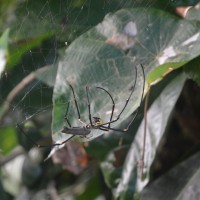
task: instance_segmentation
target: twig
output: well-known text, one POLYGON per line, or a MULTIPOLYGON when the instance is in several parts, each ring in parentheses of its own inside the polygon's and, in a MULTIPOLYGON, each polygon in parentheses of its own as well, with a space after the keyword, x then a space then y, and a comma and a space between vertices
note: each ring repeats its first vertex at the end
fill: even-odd
POLYGON ((141 154, 141 158, 139 162, 138 163, 139 167, 138 165, 139 169, 139 175, 141 178, 142 180, 143 178, 143 174, 144 176, 143 172, 144 166, 145 148, 146 144, 146 137, 147 133, 146 135, 147 127, 147 116, 148 104, 149 100, 150 92, 151 87, 149 87, 147 92, 145 101, 144 110, 144 131, 143 140, 141 154))
POLYGON ((5 157, 2 157, 1 155, 0 162, 0 167, 4 166, 6 164, 18 156, 25 154, 25 151, 24 150, 20 148, 21 149, 17 149, 17 150, 13 152, 9 155, 5 157))
POLYGON ((0 124, 8 111, 9 111, 10 107, 10 106, 17 95, 29 84, 38 77, 36 77, 36 72, 40 72, 40 73, 45 71, 48 67, 49 66, 44 66, 46 67, 41 68, 35 72, 32 72, 27 76, 19 83, 14 87, 8 95, 2 106, 0 113, 0 124))

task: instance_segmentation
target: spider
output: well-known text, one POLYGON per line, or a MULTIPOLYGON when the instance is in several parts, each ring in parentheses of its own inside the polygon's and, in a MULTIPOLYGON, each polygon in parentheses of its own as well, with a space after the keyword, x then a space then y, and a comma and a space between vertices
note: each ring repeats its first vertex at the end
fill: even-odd
MULTIPOLYGON (((113 115, 115 110, 115 103, 113 98, 111 94, 105 89, 101 87, 96 87, 97 89, 102 90, 108 94, 112 102, 112 108, 110 118, 111 119, 107 122, 103 122, 101 118, 97 117, 92 117, 91 112, 90 102, 89 95, 89 89, 87 85, 86 88, 86 92, 88 107, 88 113, 89 123, 87 124, 81 120, 80 112, 79 108, 74 89, 70 83, 68 83, 70 88, 72 92, 73 98, 75 105, 79 122, 84 125, 83 126, 77 127, 72 127, 67 115, 69 107, 69 102, 68 104, 65 115, 64 119, 65 119, 68 125, 69 126, 64 126, 61 132, 67 134, 71 134, 71 137, 60 143, 55 143, 51 145, 41 145, 36 143, 30 138, 31 141, 38 147, 57 146, 65 144, 65 143, 73 137, 79 135, 77 136, 85 137, 91 133, 91 130, 98 129, 104 131, 110 131, 127 132, 130 126, 137 116, 138 113, 140 108, 141 103, 143 99, 145 82, 145 75, 143 65, 141 64, 140 66, 142 70, 143 80, 143 88, 142 95, 140 100, 140 104, 136 110, 134 115, 132 119, 128 125, 127 128, 123 129, 119 129, 111 127, 111 125, 119 120, 121 115, 124 111, 125 110, 134 91, 136 85, 137 77, 137 67, 136 70, 136 77, 130 93, 121 111, 116 118, 117 119, 113 119, 113 115)), ((28 136, 23 129, 18 123, 17 126, 28 138, 28 136)))

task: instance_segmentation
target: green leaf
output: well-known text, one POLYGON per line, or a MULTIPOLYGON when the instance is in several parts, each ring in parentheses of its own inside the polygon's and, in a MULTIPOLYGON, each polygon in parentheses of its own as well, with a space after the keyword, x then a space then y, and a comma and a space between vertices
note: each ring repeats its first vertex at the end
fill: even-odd
MULTIPOLYGON (((179 19, 169 14, 153 9, 126 9, 118 11, 114 14, 110 14, 105 17, 104 21, 78 38, 67 48, 65 57, 59 65, 53 98, 54 106, 52 127, 53 137, 54 141, 61 141, 72 136, 60 132, 65 124, 64 118, 68 104, 70 104, 68 119, 70 119, 72 126, 82 126, 77 119, 78 118, 76 108, 73 104, 73 100, 72 93, 69 86, 66 81, 70 82, 74 88, 76 97, 80 108, 81 120, 87 124, 89 123, 86 93, 86 86, 90 87, 91 112, 93 116, 100 117, 104 122, 108 122, 108 112, 110 112, 112 107, 112 103, 108 95, 101 91, 95 89, 95 86, 101 86, 111 93, 116 102, 116 116, 122 108, 128 96, 130 88, 135 78, 134 71, 134 67, 141 63, 144 65, 146 77, 151 70, 151 77, 149 84, 153 83, 157 79, 161 80, 168 71, 169 65, 160 68, 164 69, 161 74, 152 70, 160 65, 170 63, 170 68, 174 69, 181 66, 199 54, 200 48, 198 44, 199 36, 199 25, 190 23, 179 19), (169 32, 169 25, 171 28, 169 32)), ((131 100, 119 121, 113 125, 118 125, 132 113, 139 105, 141 93, 141 84, 142 86, 141 72, 139 72, 136 89, 131 100)), ((93 130, 86 140, 90 140, 104 133, 98 130, 93 130)))
POLYGON ((17 145, 18 141, 16 137, 16 129, 11 127, 6 127, 8 128, 1 128, 0 141, 0 146, 1 152, 5 155, 7 154, 17 145))
POLYGON ((199 187, 200 181, 200 153, 197 153, 183 162, 179 164, 168 172, 153 182, 148 185, 143 191, 141 195, 141 200, 172 200, 170 199, 177 200, 195 200, 199 199, 199 195, 200 191, 199 187))
MULTIPOLYGON (((121 117, 113 126, 119 125, 122 120, 127 118, 139 105, 142 97, 143 87, 144 83, 140 65, 137 69, 138 73, 137 77, 135 73, 134 65, 129 57, 124 56, 120 58, 106 59, 101 59, 89 65, 82 63, 82 76, 79 76, 80 65, 75 59, 73 63, 64 62, 62 66, 58 69, 58 73, 55 87, 54 88, 54 122, 54 132, 62 129, 64 125, 64 117, 69 102, 70 108, 68 115, 68 118, 73 127, 78 127, 82 126, 80 122, 77 121, 78 117, 71 90, 69 86, 66 82, 67 79, 73 86, 81 114, 81 120, 87 124, 89 123, 86 90, 86 86, 89 86, 89 90, 91 109, 92 116, 99 117, 105 122, 109 121, 112 109, 112 102, 108 94, 102 90, 96 88, 97 85, 107 90, 111 94, 113 99, 115 99, 115 104, 116 108, 114 113, 113 120, 117 117, 123 108, 130 93, 130 89, 133 85, 135 81, 133 81, 137 78, 136 89, 129 102, 135 102, 135 105, 128 104, 125 112, 122 113, 121 117), (70 67, 66 67, 67 64, 70 67)), ((103 134, 103 131, 94 129, 96 130, 91 130, 91 132, 85 140, 90 140, 103 134)), ((59 140, 59 135, 52 135, 58 142, 59 140)), ((102 46, 98 47, 97 51, 101 51, 102 46)), ((116 51, 107 51, 111 53, 116 51)))
POLYGON ((134 140, 127 155, 122 174, 118 187, 115 193, 118 199, 131 199, 136 191, 141 191, 148 181, 149 177, 149 173, 150 167, 154 159, 157 147, 161 138, 165 132, 165 129, 167 125, 170 114, 178 98, 184 84, 186 77, 182 72, 181 74, 169 83, 159 96, 153 103, 149 109, 147 115, 147 124, 148 122, 146 133, 146 140, 144 165, 145 167, 144 174, 146 174, 146 177, 143 181, 137 174, 137 166, 140 159, 141 153, 141 149, 143 149, 143 145, 144 125, 144 119, 143 121, 138 129, 134 140))

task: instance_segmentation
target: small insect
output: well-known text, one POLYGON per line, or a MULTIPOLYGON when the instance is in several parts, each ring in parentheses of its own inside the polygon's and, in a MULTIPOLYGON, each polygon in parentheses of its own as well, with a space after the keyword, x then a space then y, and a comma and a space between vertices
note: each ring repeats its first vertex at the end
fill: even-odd
MULTIPOLYGON (((128 97, 117 117, 113 120, 113 115, 115 111, 115 102, 111 94, 105 89, 101 87, 96 87, 97 89, 102 90, 108 94, 112 102, 112 108, 109 121, 108 122, 104 122, 101 118, 97 117, 93 117, 91 114, 91 110, 89 94, 89 88, 87 85, 86 88, 87 103, 88 109, 88 113, 89 123, 86 123, 81 120, 80 112, 78 104, 74 90, 71 84, 69 83, 72 93, 79 121, 84 126, 76 127, 72 127, 70 122, 67 116, 69 105, 67 106, 66 113, 64 118, 69 126, 64 126, 61 132, 67 134, 71 134, 71 137, 60 143, 55 143, 51 145, 47 145, 52 147, 55 146, 63 145, 65 143, 73 137, 79 135, 77 136, 85 137, 90 134, 92 130, 96 129, 104 131, 110 131, 127 132, 130 126, 137 116, 138 113, 140 108, 141 103, 143 99, 145 82, 145 75, 143 65, 142 67, 142 63, 140 66, 142 70, 143 80, 143 89, 139 105, 135 112, 135 113, 127 128, 123 129, 119 129, 115 128, 112 127, 112 124, 117 122, 120 118, 120 117, 126 108, 133 93, 135 89, 137 78, 137 68, 136 71, 136 77, 132 87, 131 87, 129 96, 128 97)), ((28 136, 23 129, 18 123, 17 126, 21 131, 23 133, 27 136, 28 136)), ((31 140, 37 147, 47 147, 47 146, 43 145, 40 145, 31 140)))

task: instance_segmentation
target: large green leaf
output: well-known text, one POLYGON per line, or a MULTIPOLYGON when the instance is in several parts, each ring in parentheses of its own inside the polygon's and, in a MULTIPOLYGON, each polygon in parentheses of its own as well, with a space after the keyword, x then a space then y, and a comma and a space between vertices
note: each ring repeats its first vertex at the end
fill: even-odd
MULTIPOLYGON (((125 104, 126 100, 130 94, 130 88, 132 87, 137 77, 137 82, 135 91, 130 100, 130 102, 135 102, 135 106, 129 103, 127 106, 126 112, 123 112, 120 119, 113 126, 119 125, 122 120, 127 118, 139 105, 142 97, 143 85, 144 83, 141 71, 141 66, 137 67, 138 72, 136 77, 134 65, 130 57, 122 56, 121 59, 119 55, 119 58, 109 59, 102 59, 93 64, 89 65, 82 63, 82 68, 80 72, 79 64, 75 61, 72 63, 68 63, 71 68, 63 68, 68 71, 61 72, 58 70, 64 69, 62 68, 58 68, 57 84, 54 89, 54 94, 55 102, 54 113, 55 111, 54 120, 55 124, 54 130, 59 131, 64 125, 64 115, 65 115, 68 103, 68 101, 70 105, 70 109, 68 115, 70 122, 74 127, 78 127, 83 126, 78 122, 78 118, 77 111, 73 99, 72 93, 66 80, 72 84, 74 88, 81 114, 81 120, 85 122, 86 124, 89 123, 87 102, 86 95, 86 88, 87 84, 90 87, 89 90, 91 109, 92 116, 100 117, 104 122, 109 122, 112 108, 112 101, 107 93, 94 87, 99 86, 109 91, 115 101, 115 110, 113 118, 114 120, 119 115, 125 104), (61 119, 56 117, 58 117, 57 113, 61 113, 61 119), (83 76, 77 76, 79 72, 83 76), (94 70, 94 64, 97 68, 94 70), (59 95, 63 92, 62 96, 59 95)), ((88 136, 87 140, 93 139, 103 134, 103 131, 97 130, 93 130, 88 136)), ((66 66, 66 63, 63 63, 63 66, 66 66)), ((55 137, 60 137, 56 135, 52 135, 55 137)), ((111 47, 111 51, 109 52, 113 52, 111 47)))
POLYGON ((150 167, 154 159, 157 147, 161 138, 165 132, 165 128, 166 128, 169 117, 172 110, 182 89, 184 83, 187 77, 182 73, 169 83, 159 96, 153 103, 149 109, 147 115, 147 124, 148 122, 146 133, 146 140, 144 164, 145 168, 143 173, 146 174, 146 178, 142 181, 140 176, 137 176, 137 170, 138 162, 141 157, 141 151, 144 147, 143 148, 144 127, 144 119, 143 121, 138 129, 134 140, 127 155, 125 163, 123 169, 122 176, 115 194, 120 199, 133 199, 135 191, 140 191, 145 185, 148 181, 149 177, 149 173, 150 167))
MULTIPOLYGON (((81 126, 77 119, 78 118, 75 107, 73 105, 72 93, 66 81, 70 82, 74 88, 79 106, 82 120, 87 124, 88 122, 88 113, 85 89, 87 85, 90 87, 90 93, 92 112, 92 116, 97 116, 101 117, 103 121, 108 121, 108 117, 107 113, 111 111, 112 105, 111 101, 107 94, 99 90, 95 90, 94 86, 101 86, 110 92, 116 102, 116 115, 121 110, 129 93, 129 90, 135 77, 134 72, 134 67, 141 63, 144 65, 146 77, 150 71, 149 80, 150 85, 156 80, 161 79, 168 70, 178 68, 199 54, 200 50, 198 43, 200 39, 199 34, 199 25, 179 19, 169 14, 153 9, 126 9, 118 11, 114 14, 110 14, 105 17, 104 21, 84 34, 72 43, 67 49, 63 60, 59 66, 53 97, 54 105, 52 129, 53 129, 53 137, 54 141, 59 141, 71 137, 60 133, 65 124, 64 118, 68 102, 70 102, 69 118, 73 126, 81 126), (168 67, 160 66, 159 73, 154 68, 160 65, 164 65, 168 67)), ((131 100, 123 114, 124 114, 118 122, 121 122, 129 116, 138 106, 140 101, 142 80, 140 75, 138 75, 137 86, 138 90, 135 91, 131 100)), ((86 140, 93 139, 103 133, 94 129, 86 140)), ((114 124, 119 126, 119 123, 114 124)))

